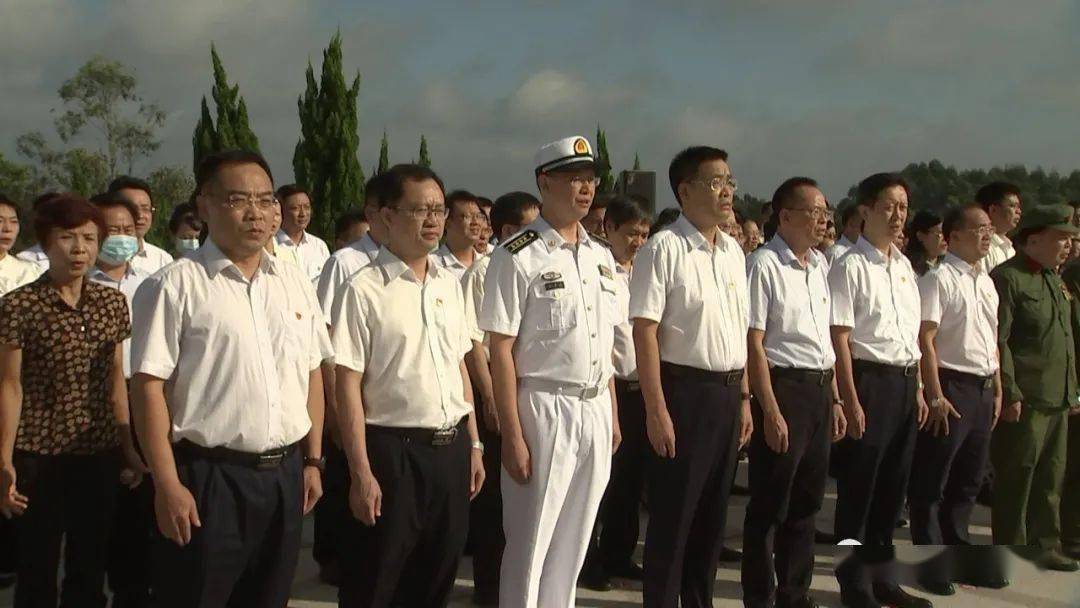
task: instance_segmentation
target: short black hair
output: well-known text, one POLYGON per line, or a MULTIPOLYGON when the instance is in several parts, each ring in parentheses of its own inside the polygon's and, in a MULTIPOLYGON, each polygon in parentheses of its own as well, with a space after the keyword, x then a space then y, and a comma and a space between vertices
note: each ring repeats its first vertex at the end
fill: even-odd
POLYGON ((811 178, 807 177, 791 177, 784 181, 775 191, 770 202, 775 216, 775 210, 789 208, 797 199, 796 193, 800 188, 807 187, 819 188, 817 181, 811 178))
POLYGON ((845 228, 850 220, 858 215, 858 206, 853 201, 842 208, 840 218, 840 227, 841 229, 845 228))
POLYGON ((706 146, 693 146, 680 151, 672 160, 669 166, 669 181, 677 203, 681 206, 682 202, 679 198, 678 189, 679 185, 695 177, 700 166, 704 163, 719 160, 728 161, 728 153, 724 150, 718 148, 706 146))
POLYGON ((540 208, 540 201, 532 194, 521 191, 513 191, 500 196, 494 201, 491 213, 491 222, 493 233, 497 236, 501 235, 503 227, 507 225, 516 225, 521 226, 524 222, 524 217, 527 210, 540 208))
POLYGON ((387 197, 387 185, 390 180, 387 170, 373 176, 366 182, 364 208, 365 212, 368 205, 372 205, 376 211, 383 206, 387 197))
POLYGON ((367 222, 367 218, 361 210, 351 210, 335 218, 334 231, 335 236, 339 238, 352 228, 358 224, 367 222))
POLYGON ((34 198, 31 204, 31 208, 36 211, 41 205, 49 201, 64 196, 60 193, 55 191, 49 191, 44 193, 43 193, 34 198))
POLYGON ((275 193, 276 198, 283 204, 288 197, 300 194, 308 195, 310 201, 310 194, 307 189, 300 185, 295 183, 293 184, 286 184, 279 187, 275 193))
POLYGON ((94 223, 98 231, 99 243, 104 240, 107 232, 100 209, 77 194, 67 193, 55 196, 42 203, 36 210, 34 221, 34 230, 36 238, 43 249, 48 247, 47 239, 54 228, 65 230, 70 230, 83 225, 88 222, 94 223))
POLYGON ((140 190, 146 193, 149 198, 153 201, 153 196, 150 185, 144 180, 128 175, 121 175, 112 180, 108 185, 107 192, 114 193, 122 189, 140 190))
POLYGON ((1002 204, 1005 198, 1009 195, 1015 195, 1022 202, 1020 189, 1016 185, 1002 181, 995 181, 981 187, 977 192, 975 196, 975 201, 982 206, 985 211, 989 212, 990 206, 1002 204))
POLYGON ((487 209, 490 213, 490 210, 493 206, 493 201, 490 199, 479 195, 476 199, 477 204, 482 210, 487 209))
POLYGON ((421 182, 428 180, 435 181, 445 196, 445 188, 443 182, 434 171, 427 167, 415 164, 398 164, 385 171, 387 178, 384 195, 386 199, 382 201, 381 207, 394 207, 400 202, 404 195, 404 188, 407 181, 421 182))
POLYGON ((204 223, 198 216, 196 204, 190 202, 186 202, 176 206, 173 211, 168 224, 169 234, 175 234, 181 227, 185 225, 201 233, 204 228, 204 223))
POLYGON ((118 207, 122 207, 128 211, 131 215, 133 222, 139 217, 139 211, 135 204, 128 198, 124 196, 117 191, 107 191, 107 192, 96 194, 89 199, 89 202, 93 204, 99 209, 103 210, 118 207))
POLYGON ((678 208, 664 208, 658 215, 650 230, 649 236, 651 237, 677 220, 681 215, 681 210, 678 208))
POLYGON ((9 207, 13 209, 15 213, 17 218, 21 218, 21 210, 19 204, 7 195, 4 193, 0 193, 0 205, 9 207))
POLYGON ((609 223, 616 229, 630 222, 636 223, 645 222, 651 226, 652 218, 647 209, 647 201, 641 196, 629 194, 611 196, 606 207, 605 224, 609 223))
POLYGON ((946 213, 942 222, 942 231, 947 241, 952 232, 965 228, 967 223, 966 215, 968 211, 975 209, 983 210, 982 204, 972 202, 952 207, 946 213))
POLYGON ((609 193, 596 194, 590 206, 590 211, 598 209, 606 209, 609 205, 616 195, 609 193))
POLYGON ((884 191, 893 187, 900 186, 910 197, 910 187, 901 174, 894 172, 883 172, 871 175, 860 182, 857 187, 855 204, 861 206, 873 206, 884 191))
POLYGON ((262 155, 256 152, 246 150, 232 149, 211 154, 203 159, 196 172, 196 191, 205 195, 205 186, 214 179, 224 167, 242 164, 255 164, 261 167, 267 174, 272 184, 273 176, 268 163, 262 155))
POLYGON ((445 199, 445 203, 450 213, 453 213, 455 206, 459 204, 470 203, 475 203, 479 206, 479 197, 468 191, 463 189, 459 189, 453 191, 446 195, 445 199))

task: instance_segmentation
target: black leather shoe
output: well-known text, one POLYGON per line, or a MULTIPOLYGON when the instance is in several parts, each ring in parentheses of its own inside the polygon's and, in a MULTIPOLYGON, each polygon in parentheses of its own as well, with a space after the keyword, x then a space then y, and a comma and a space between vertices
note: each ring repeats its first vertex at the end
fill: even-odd
POLYGON ((603 592, 612 590, 613 588, 610 578, 606 573, 598 568, 590 568, 583 570, 578 580, 580 586, 594 591, 603 592))
POLYGON ((944 596, 951 596, 955 594, 956 590, 953 584, 949 581, 928 579, 920 579, 919 582, 920 586, 927 591, 935 595, 944 596))
POLYGON ((633 581, 642 581, 644 576, 643 568, 635 563, 631 562, 623 566, 615 568, 607 567, 606 571, 610 577, 627 579, 633 581))
POLYGON ((881 604, 877 601, 873 595, 865 591, 859 590, 848 590, 841 588, 841 599, 842 605, 846 608, 882 608, 881 604))
POLYGON ((967 585, 980 588, 997 589, 1002 589, 1007 587, 1011 584, 1009 579, 999 575, 979 575, 970 577, 958 577, 956 582, 967 585))
POLYGON ((719 561, 724 563, 741 562, 743 555, 740 551, 724 546, 720 552, 719 561))
POLYGON ((933 604, 930 600, 912 595, 903 590, 899 585, 893 584, 875 584, 873 586, 873 591, 875 599, 882 604, 895 608, 932 608, 933 604))
POLYGON ((473 605, 478 606, 498 606, 499 600, 498 587, 494 589, 474 589, 472 600, 473 605))

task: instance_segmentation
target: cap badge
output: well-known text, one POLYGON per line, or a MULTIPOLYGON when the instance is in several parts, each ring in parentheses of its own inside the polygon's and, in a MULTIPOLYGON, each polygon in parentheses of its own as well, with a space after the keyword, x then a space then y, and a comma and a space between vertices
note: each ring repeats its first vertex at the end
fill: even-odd
POLYGON ((589 154, 589 149, 587 141, 583 138, 578 138, 574 143, 574 154, 589 154))

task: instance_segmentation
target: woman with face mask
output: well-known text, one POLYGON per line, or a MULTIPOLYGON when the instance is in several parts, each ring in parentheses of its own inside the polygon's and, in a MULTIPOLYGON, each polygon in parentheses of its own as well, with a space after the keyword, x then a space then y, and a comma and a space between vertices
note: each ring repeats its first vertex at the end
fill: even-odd
POLYGON ((202 220, 198 216, 194 203, 189 202, 176 206, 169 220, 169 231, 173 238, 173 253, 176 258, 186 257, 200 247, 200 237, 204 227, 202 220))

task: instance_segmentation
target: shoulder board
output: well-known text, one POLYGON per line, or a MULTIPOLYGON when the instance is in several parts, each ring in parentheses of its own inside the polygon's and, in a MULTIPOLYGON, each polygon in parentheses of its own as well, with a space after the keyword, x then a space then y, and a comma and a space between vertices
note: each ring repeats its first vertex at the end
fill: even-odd
POLYGON ((533 242, 539 239, 539 235, 536 231, 528 230, 504 244, 503 247, 512 254, 516 254, 533 242))

